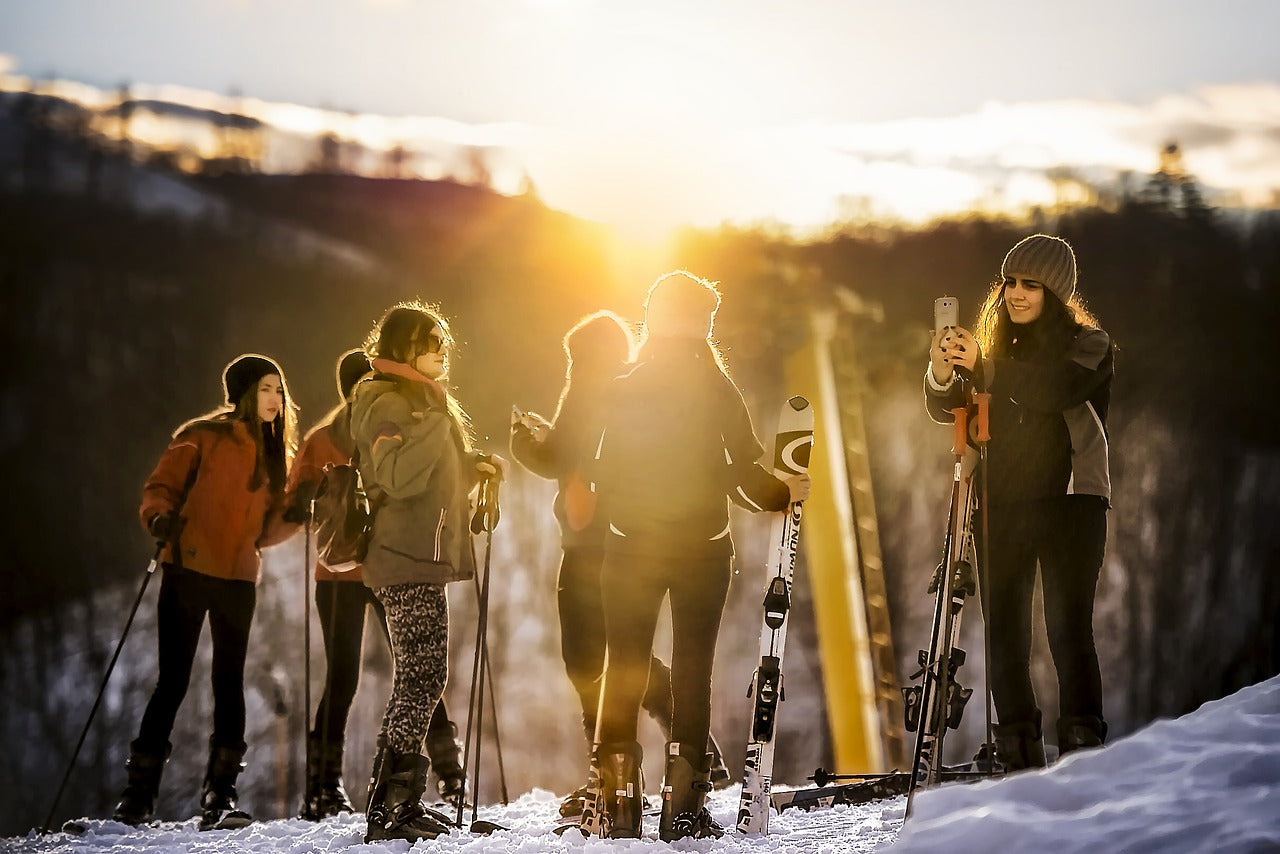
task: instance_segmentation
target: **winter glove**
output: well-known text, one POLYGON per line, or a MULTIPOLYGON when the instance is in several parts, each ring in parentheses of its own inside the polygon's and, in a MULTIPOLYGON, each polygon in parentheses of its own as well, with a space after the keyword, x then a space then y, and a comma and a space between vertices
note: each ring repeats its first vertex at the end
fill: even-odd
POLYGON ((175 509, 154 514, 148 522, 148 531, 156 540, 169 542, 176 538, 184 523, 175 509))
POLYGON ((282 515, 283 521, 289 524, 303 525, 309 523, 312 517, 311 504, 316 492, 316 485, 311 483, 300 483, 294 491, 292 503, 286 507, 282 515))

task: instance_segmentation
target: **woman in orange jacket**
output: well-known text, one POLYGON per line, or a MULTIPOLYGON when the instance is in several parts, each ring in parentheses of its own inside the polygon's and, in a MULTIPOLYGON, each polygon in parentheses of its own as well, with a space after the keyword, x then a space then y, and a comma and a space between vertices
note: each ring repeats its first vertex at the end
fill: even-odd
POLYGON ((171 749, 169 734, 186 693, 203 623, 208 616, 213 644, 212 671, 214 718, 207 769, 203 783, 201 829, 236 827, 253 820, 237 807, 236 779, 243 768, 245 717, 243 674, 260 570, 259 548, 283 541, 298 529, 281 518, 287 471, 296 446, 296 410, 289 400, 282 370, 271 358, 247 353, 233 360, 224 370, 225 406, 180 427, 144 486, 139 518, 148 532, 164 543, 160 562, 164 571, 157 608, 159 675, 127 762, 128 783, 113 816, 118 821, 136 825, 151 819, 164 765, 171 749))
MULTIPOLYGON (((300 818, 315 821, 352 810, 342 779, 346 723, 359 682, 366 608, 372 606, 390 650, 390 640, 384 607, 364 583, 363 567, 335 573, 318 557, 315 563, 315 600, 323 635, 326 666, 325 685, 308 739, 306 791, 300 818)), ((305 438, 290 473, 286 506, 292 508, 316 493, 325 476, 326 465, 350 465, 356 445, 350 431, 351 399, 359 380, 373 370, 368 357, 360 348, 343 353, 337 364, 337 386, 342 400, 305 438)), ((425 743, 441 798, 456 806, 465 794, 465 778, 460 760, 456 725, 449 719, 442 697, 433 712, 425 743)), ((286 518, 304 522, 308 513, 286 512, 286 518)))

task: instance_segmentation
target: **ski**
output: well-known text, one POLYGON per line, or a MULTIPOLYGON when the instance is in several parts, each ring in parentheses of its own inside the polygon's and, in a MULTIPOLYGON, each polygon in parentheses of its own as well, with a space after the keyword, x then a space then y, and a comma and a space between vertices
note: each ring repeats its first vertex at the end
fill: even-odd
MULTIPOLYGON (((767 833, 775 746, 774 739, 778 704, 785 699, 781 672, 803 504, 794 502, 772 522, 770 537, 770 554, 763 606, 763 622, 760 641, 760 660, 747 693, 748 698, 754 696, 751 729, 747 746, 743 784, 736 826, 743 833, 767 833)), ((795 395, 782 406, 775 443, 774 474, 780 478, 807 473, 813 441, 814 413, 807 399, 795 395)))
MULTIPOLYGON (((870 774, 856 782, 839 785, 779 792, 774 792, 770 798, 773 808, 779 812, 789 809, 809 810, 840 805, 859 805, 905 795, 908 791, 912 775, 906 772, 890 772, 883 774, 870 774)), ((939 782, 974 782, 992 777, 989 773, 981 770, 962 770, 944 767, 939 773, 939 782)))

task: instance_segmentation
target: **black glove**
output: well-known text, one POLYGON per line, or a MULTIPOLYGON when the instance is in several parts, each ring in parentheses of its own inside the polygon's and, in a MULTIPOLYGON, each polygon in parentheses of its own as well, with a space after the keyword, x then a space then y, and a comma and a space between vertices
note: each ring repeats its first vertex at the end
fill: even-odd
POLYGON ((310 522, 312 517, 311 504, 316 494, 317 484, 309 482, 302 482, 295 488, 291 504, 286 507, 282 515, 283 521, 290 524, 305 524, 310 522))
POLYGON ((170 541, 176 537, 182 526, 182 521, 176 510, 170 510, 153 515, 148 522, 148 531, 156 539, 160 541, 170 541))

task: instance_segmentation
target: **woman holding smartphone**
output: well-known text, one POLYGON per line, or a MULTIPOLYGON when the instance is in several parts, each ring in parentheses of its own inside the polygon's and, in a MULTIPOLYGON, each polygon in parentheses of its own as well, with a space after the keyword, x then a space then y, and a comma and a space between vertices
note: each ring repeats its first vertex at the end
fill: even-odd
POLYGON ((1038 562, 1044 594, 1044 615, 1059 685, 1058 745, 1060 753, 1103 744, 1106 734, 1101 679, 1092 626, 1095 591, 1104 556, 1110 495, 1109 452, 1106 426, 1113 375, 1114 345, 1078 297, 1076 259, 1070 244, 1058 237, 1036 234, 1011 248, 980 312, 974 332, 959 326, 935 330, 924 386, 928 413, 939 424, 953 421, 950 410, 967 402, 966 384, 991 393, 986 494, 987 504, 976 509, 973 524, 980 558, 986 554, 988 587, 981 594, 990 640, 992 693, 999 721, 994 731, 998 757, 1007 770, 1045 766, 1041 719, 1030 677, 1032 595, 1038 562))

